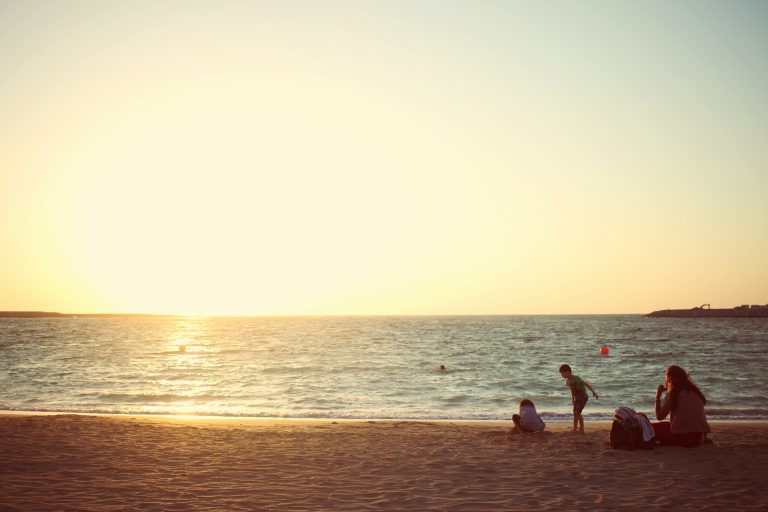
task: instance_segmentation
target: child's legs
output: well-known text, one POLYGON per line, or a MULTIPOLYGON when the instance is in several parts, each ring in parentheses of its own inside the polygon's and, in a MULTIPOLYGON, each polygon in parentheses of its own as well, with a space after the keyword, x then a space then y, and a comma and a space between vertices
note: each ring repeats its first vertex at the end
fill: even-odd
POLYGON ((574 419, 574 430, 578 429, 583 431, 584 427, 584 421, 582 413, 587 401, 587 397, 574 399, 573 405, 574 419))
POLYGON ((573 431, 579 430, 583 430, 583 417, 581 413, 574 412, 573 427, 573 431))

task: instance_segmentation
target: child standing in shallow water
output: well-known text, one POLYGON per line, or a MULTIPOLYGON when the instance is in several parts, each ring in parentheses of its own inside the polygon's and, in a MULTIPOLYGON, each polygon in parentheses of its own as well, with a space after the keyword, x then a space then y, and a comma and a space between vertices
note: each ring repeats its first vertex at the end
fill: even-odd
POLYGON ((598 395, 589 383, 577 376, 572 374, 572 370, 569 365, 563 364, 559 369, 561 376, 566 380, 566 384, 570 387, 572 399, 574 416, 573 423, 573 432, 584 433, 584 422, 582 412, 588 400, 588 396, 586 391, 587 387, 592 393, 595 399, 598 400, 598 395))

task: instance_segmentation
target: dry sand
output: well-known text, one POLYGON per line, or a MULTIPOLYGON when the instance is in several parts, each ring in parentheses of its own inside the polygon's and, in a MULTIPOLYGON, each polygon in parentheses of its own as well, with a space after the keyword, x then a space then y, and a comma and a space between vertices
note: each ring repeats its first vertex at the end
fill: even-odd
POLYGON ((609 424, 588 424, 586 435, 570 435, 565 424, 547 426, 553 430, 545 435, 506 436, 507 424, 392 421, 265 421, 230 419, 216 420, 64 415, 36 416, 0 414, 0 511, 117 510, 148 511, 161 510, 534 510, 768 510, 768 425, 751 423, 713 423, 713 444, 694 449, 660 447, 648 452, 615 451, 606 446, 609 424))

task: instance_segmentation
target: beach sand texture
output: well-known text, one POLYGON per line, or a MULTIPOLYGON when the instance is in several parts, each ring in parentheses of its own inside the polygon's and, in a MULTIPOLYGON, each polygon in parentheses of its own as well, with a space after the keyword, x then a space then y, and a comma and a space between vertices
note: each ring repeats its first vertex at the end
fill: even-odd
POLYGON ((768 510, 768 424, 720 423, 713 424, 714 445, 692 449, 661 447, 649 452, 612 451, 607 445, 608 423, 588 424, 586 435, 567 434, 568 424, 548 425, 552 432, 542 435, 506 436, 508 424, 389 421, 283 421, 227 419, 223 420, 65 415, 36 416, 0 415, 0 510, 7 511, 87 510, 91 511, 218 510, 634 510, 768 510))

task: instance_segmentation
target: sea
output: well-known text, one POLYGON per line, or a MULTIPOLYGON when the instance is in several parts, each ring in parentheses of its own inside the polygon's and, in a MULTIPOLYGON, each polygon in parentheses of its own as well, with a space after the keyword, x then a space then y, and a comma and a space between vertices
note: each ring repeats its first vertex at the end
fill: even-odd
POLYGON ((565 362, 594 387, 600 399, 590 398, 585 410, 586 420, 610 420, 616 407, 627 406, 652 414, 656 387, 664 382, 665 367, 674 363, 686 369, 708 398, 707 416, 717 420, 768 420, 768 319, 724 319, 647 318, 641 315, 568 316, 309 317, 85 317, 0 319, 0 410, 124 414, 143 414, 338 419, 509 420, 523 398, 531 399, 546 422, 571 420, 570 393, 557 369, 565 362))

